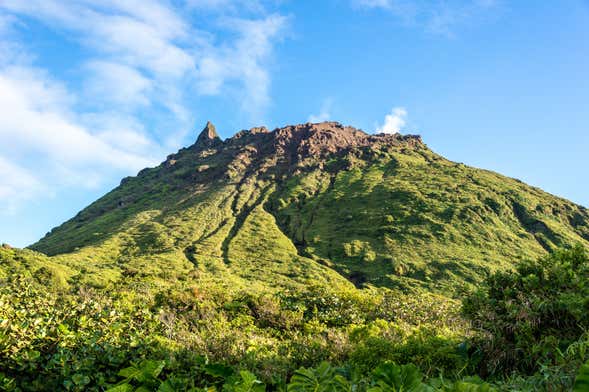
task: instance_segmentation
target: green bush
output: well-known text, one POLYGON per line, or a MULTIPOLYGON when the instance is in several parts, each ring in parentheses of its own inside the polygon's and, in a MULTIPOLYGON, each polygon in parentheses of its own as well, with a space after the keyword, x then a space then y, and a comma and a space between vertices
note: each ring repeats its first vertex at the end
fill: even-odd
POLYGON ((585 363, 580 369, 575 381, 574 388, 573 387, 574 392, 584 392, 589 391, 589 362, 585 363))
POLYGON ((565 357, 573 351, 578 360, 584 360, 588 353, 587 346, 582 336, 589 328, 589 259, 584 249, 579 246, 572 249, 559 251, 537 260, 519 263, 514 272, 501 272, 491 275, 487 280, 485 286, 465 299, 463 306, 464 313, 480 333, 476 346, 482 356, 481 367, 482 374, 508 374, 514 371, 531 374, 539 370, 541 366, 550 366, 559 365, 565 357))
MULTIPOLYGON (((128 390, 193 391, 332 390, 375 391, 414 390, 468 391, 513 390, 571 390, 580 365, 589 358, 589 337, 587 319, 587 255, 577 248, 519 265, 514 272, 490 275, 486 285, 466 298, 462 308, 473 328, 459 314, 459 302, 440 295, 415 291, 404 293, 387 289, 339 290, 311 286, 306 290, 254 294, 228 290, 213 283, 175 287, 139 286, 133 281, 107 291, 71 283, 68 289, 51 279, 49 284, 43 269, 37 274, 17 274, 24 269, 14 262, 10 279, 0 280, 0 390, 27 391, 57 390, 80 391, 128 390), (514 356, 513 362, 500 362, 514 356)), ((581 384, 585 376, 582 370, 577 379, 581 384)))

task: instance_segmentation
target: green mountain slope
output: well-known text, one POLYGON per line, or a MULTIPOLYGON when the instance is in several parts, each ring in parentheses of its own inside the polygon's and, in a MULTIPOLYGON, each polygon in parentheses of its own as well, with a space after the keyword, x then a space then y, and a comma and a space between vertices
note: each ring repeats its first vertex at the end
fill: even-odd
POLYGON ((579 243, 589 245, 589 210, 499 174, 451 162, 431 151, 417 136, 373 135, 335 123, 293 125, 270 132, 263 127, 241 132, 222 142, 209 123, 194 144, 171 155, 157 168, 144 169, 135 177, 123 179, 121 185, 45 236, 30 248, 48 254, 52 261, 78 272, 69 279, 100 286, 118 282, 122 278, 153 279, 160 285, 181 281, 219 282, 229 287, 250 290, 272 290, 312 284, 346 288, 354 284, 393 287, 423 286, 444 289, 466 282, 478 282, 487 271, 510 268, 516 259, 537 257, 554 248, 579 243))

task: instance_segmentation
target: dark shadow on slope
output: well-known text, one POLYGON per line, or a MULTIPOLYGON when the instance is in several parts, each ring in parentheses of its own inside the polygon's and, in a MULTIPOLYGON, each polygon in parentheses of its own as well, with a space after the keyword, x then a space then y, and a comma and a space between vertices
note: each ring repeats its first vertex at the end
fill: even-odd
POLYGON ((554 250, 554 245, 559 246, 563 245, 559 237, 542 221, 531 214, 523 205, 516 201, 512 201, 513 213, 525 230, 534 236, 538 243, 548 252, 554 250))
POLYGON ((264 201, 267 189, 260 189, 260 195, 253 201, 255 191, 252 191, 252 193, 241 209, 237 209, 238 194, 236 195, 232 204, 232 210, 235 217, 235 221, 229 232, 221 244, 222 256, 225 264, 229 265, 230 263, 229 255, 228 255, 230 243, 241 229, 245 221, 252 211, 264 201))

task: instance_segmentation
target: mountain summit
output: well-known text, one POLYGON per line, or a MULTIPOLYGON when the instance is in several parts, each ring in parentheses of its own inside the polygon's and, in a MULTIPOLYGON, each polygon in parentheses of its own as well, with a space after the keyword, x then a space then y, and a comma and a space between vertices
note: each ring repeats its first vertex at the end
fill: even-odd
POLYGON ((71 263, 83 262, 85 273, 78 278, 112 283, 124 276, 157 276, 165 283, 175 279, 211 280, 246 289, 260 288, 267 290, 313 284, 402 287, 425 286, 448 291, 458 283, 476 283, 489 271, 510 268, 517 259, 537 257, 557 247, 579 243, 589 246, 589 211, 580 206, 499 174, 452 162, 431 151, 418 135, 372 134, 334 122, 286 126, 270 131, 263 127, 243 130, 222 142, 210 121, 193 145, 167 157, 158 167, 145 169, 77 214, 30 247, 71 263))
POLYGON ((198 137, 195 145, 203 147, 210 147, 217 143, 221 141, 221 140, 217 133, 214 125, 209 121, 208 121, 205 127, 201 132, 198 137))

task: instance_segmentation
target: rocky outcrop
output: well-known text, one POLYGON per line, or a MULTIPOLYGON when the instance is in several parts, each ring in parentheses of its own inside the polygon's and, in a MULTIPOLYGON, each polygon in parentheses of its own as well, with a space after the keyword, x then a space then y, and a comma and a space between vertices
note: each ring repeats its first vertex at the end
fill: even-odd
POLYGON ((382 145, 400 145, 404 144, 413 147, 423 144, 420 136, 414 135, 386 134, 374 135, 368 134, 361 130, 335 122, 324 122, 320 123, 308 123, 277 128, 270 132, 264 126, 241 131, 225 141, 226 145, 237 147, 247 145, 254 146, 260 155, 276 157, 278 162, 284 163, 290 166, 295 165, 307 160, 320 160, 328 155, 361 147, 366 147, 382 145))
POLYGON ((217 133, 214 125, 209 121, 208 121, 205 127, 201 132, 198 137, 194 146, 198 148, 208 148, 213 147, 221 143, 221 140, 217 133))

